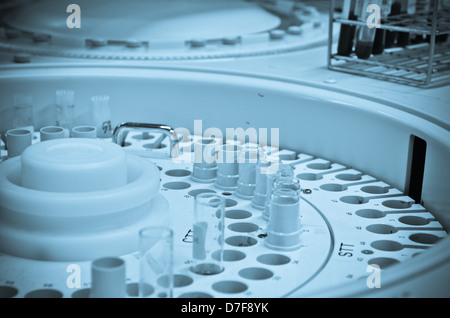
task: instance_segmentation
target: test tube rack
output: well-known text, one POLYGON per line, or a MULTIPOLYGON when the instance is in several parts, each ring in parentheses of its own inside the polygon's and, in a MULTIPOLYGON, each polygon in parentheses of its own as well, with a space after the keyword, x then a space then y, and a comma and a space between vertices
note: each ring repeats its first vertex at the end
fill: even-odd
POLYGON ((413 14, 404 13, 389 17, 378 26, 382 29, 394 32, 405 32, 430 38, 427 42, 385 49, 382 54, 372 55, 367 59, 358 58, 354 51, 348 56, 338 55, 334 47, 333 30, 335 24, 359 27, 368 27, 365 21, 356 21, 343 18, 341 14, 336 12, 336 0, 330 0, 329 34, 327 64, 328 69, 377 79, 391 81, 396 83, 426 88, 450 83, 450 43, 446 42, 439 43, 437 40, 438 36, 444 36, 450 34, 450 11, 443 9, 439 9, 440 0, 431 1, 431 12, 420 10, 413 14))

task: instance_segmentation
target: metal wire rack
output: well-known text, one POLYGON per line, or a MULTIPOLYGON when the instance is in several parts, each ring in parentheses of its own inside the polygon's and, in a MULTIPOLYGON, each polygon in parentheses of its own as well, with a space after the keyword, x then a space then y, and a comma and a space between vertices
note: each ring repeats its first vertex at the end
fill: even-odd
POLYGON ((418 35, 427 40, 422 43, 398 46, 384 50, 382 54, 372 54, 366 59, 357 57, 354 49, 346 56, 337 54, 333 37, 333 28, 335 23, 363 28, 368 27, 365 21, 356 21, 342 18, 342 15, 336 13, 335 0, 330 0, 329 40, 328 47, 328 68, 333 70, 410 85, 422 87, 427 87, 450 84, 450 43, 446 41, 439 41, 439 37, 447 36, 450 32, 450 11, 439 8, 439 0, 432 1, 432 11, 419 10, 414 14, 401 14, 389 17, 378 27, 382 29, 394 32, 404 32, 414 35, 418 35))

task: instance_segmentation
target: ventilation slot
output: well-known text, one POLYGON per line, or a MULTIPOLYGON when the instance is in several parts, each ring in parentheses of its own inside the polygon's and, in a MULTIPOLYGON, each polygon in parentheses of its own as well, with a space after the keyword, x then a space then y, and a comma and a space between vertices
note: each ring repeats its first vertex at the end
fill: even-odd
POLYGON ((420 203, 422 191, 424 172, 426 154, 426 150, 427 146, 426 141, 412 134, 410 144, 411 149, 408 169, 409 173, 409 181, 407 181, 406 187, 407 195, 413 199, 414 199, 416 203, 420 203))

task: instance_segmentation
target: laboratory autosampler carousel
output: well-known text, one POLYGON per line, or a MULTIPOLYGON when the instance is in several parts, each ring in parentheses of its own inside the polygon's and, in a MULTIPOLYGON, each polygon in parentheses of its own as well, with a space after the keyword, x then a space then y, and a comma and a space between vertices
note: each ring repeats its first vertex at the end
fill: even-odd
MULTIPOLYGON (((0 297, 107 297, 264 298, 303 297, 450 297, 450 242, 446 235, 450 225, 450 113, 448 102, 450 88, 442 83, 425 87, 369 76, 382 66, 368 60, 341 73, 331 69, 330 63, 340 30, 334 16, 345 11, 345 4, 335 11, 327 1, 180 1, 61 1, 12 1, 2 4, 0 54, 0 126, 2 137, 0 176, 0 297), (194 232, 195 201, 203 194, 217 195, 224 210, 207 226, 223 228, 220 237, 211 238, 223 247, 222 255, 211 250, 214 261, 221 260, 222 270, 212 273, 193 271, 197 254, 211 252, 192 248, 203 239, 194 232), (157 259, 147 260, 153 268, 174 270, 172 278, 155 282, 163 287, 173 286, 171 294, 154 292, 159 286, 143 285, 139 236, 143 229, 158 226, 173 229, 172 259, 166 268, 157 259), (285 210, 266 209, 271 177, 279 176, 281 169, 289 170, 289 180, 299 182, 297 205, 285 210), (230 149, 232 161, 214 163, 195 156, 207 153, 217 160, 230 149), (13 155, 25 135, 29 136, 28 144, 13 155), (247 160, 250 153, 256 153, 256 161, 247 160), (278 167, 270 174, 266 167, 278 167)), ((406 71, 402 61, 391 73, 406 71)))

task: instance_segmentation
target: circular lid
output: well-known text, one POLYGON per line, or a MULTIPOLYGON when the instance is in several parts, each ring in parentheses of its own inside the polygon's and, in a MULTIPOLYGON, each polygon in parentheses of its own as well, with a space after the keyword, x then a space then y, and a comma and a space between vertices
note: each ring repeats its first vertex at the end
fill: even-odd
POLYGON ((309 24, 321 22, 320 14, 314 8, 300 4, 293 0, 267 1, 221 0, 129 0, 125 2, 121 0, 78 0, 75 5, 70 1, 41 0, 28 2, 9 12, 3 17, 5 29, 0 40, 0 48, 31 53, 35 55, 44 55, 83 58, 110 59, 155 59, 159 60, 209 58, 263 54, 290 50, 317 42, 317 34, 305 39, 291 32, 289 37, 284 36, 288 28, 294 26, 302 28, 309 24))
POLYGON ((37 143, 29 147, 23 152, 21 160, 22 167, 21 174, 22 185, 27 188, 53 192, 83 192, 110 189, 127 185, 127 169, 126 154, 124 150, 116 144, 99 141, 94 139, 71 138, 69 139, 58 139, 37 143))
POLYGON ((120 1, 116 0, 79 0, 75 2, 80 9, 80 28, 76 30, 67 26, 67 20, 73 11, 66 12, 67 8, 74 1, 64 1, 44 0, 30 3, 6 17, 6 22, 12 27, 31 32, 37 37, 36 29, 42 39, 44 34, 63 37, 67 39, 82 37, 97 39, 132 41, 153 39, 168 40, 184 40, 198 38, 218 38, 265 31, 275 28, 280 25, 280 18, 264 10, 255 3, 247 2, 240 0, 153 0, 149 1, 135 0, 120 1))

